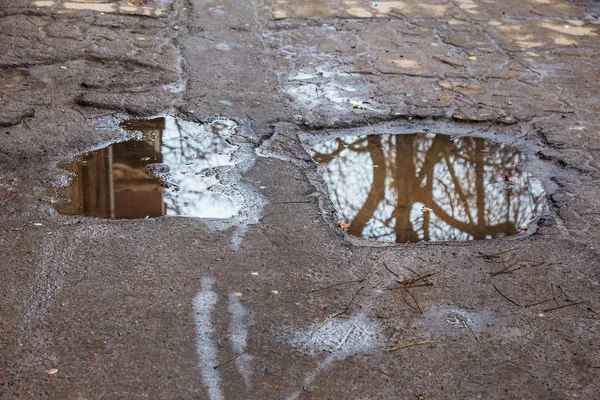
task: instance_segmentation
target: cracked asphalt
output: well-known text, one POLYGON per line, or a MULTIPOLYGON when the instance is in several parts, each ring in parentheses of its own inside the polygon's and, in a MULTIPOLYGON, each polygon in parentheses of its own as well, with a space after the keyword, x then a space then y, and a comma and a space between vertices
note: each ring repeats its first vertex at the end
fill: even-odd
POLYGON ((597 248, 600 243, 600 5, 597 1, 531 0, 496 2, 477 0, 380 1, 348 0, 162 0, 118 1, 13 0, 0 4, 0 398, 96 399, 107 398, 294 399, 600 399, 600 260, 597 248), (324 182, 307 150, 317 142, 342 134, 425 132, 482 137, 519 147, 528 157, 526 169, 542 182, 547 195, 543 215, 524 235, 494 240, 383 245, 345 236, 338 223, 324 182), (200 123, 228 117, 241 127, 236 143, 250 155, 230 176, 252 201, 239 217, 223 220, 166 217, 137 220, 106 220, 58 214, 56 206, 65 203, 60 190, 73 178, 59 165, 81 154, 130 137, 117 124, 123 119, 169 115, 200 123), (406 288, 397 280, 428 274, 429 286, 406 288))

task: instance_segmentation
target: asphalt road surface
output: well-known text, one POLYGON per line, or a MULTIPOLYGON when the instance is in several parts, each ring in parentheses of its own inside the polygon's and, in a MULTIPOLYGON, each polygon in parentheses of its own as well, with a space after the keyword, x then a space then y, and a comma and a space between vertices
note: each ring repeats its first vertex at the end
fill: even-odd
POLYGON ((593 1, 539 0, 502 1, 228 0, 117 1, 9 0, 0 5, 0 398, 97 399, 600 399, 600 106, 600 3, 593 1), (185 217, 209 209, 219 218, 185 217), (535 193, 527 207, 511 201, 535 193), (124 120, 151 118, 127 126, 124 120), (82 154, 95 153, 82 164, 82 154))

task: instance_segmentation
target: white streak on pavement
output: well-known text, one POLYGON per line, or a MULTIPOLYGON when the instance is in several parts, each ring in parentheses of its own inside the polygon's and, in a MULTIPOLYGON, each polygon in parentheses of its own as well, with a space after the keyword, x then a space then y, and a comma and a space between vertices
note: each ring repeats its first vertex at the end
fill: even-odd
MULTIPOLYGON (((232 321, 230 330, 231 334, 229 338, 233 351, 237 354, 240 354, 246 350, 248 333, 249 317, 248 313, 242 304, 239 297, 234 294, 229 294, 229 310, 232 315, 232 321)), ((248 389, 251 387, 251 374, 252 376, 251 362, 253 357, 249 354, 246 353, 241 355, 234 361, 238 372, 243 376, 245 384, 248 389)))
POLYGON ((220 400, 224 398, 221 388, 221 379, 219 375, 218 370, 214 368, 217 364, 217 349, 215 344, 212 340, 214 331, 211 319, 211 315, 217 302, 217 294, 211 290, 214 283, 213 278, 203 278, 201 290, 195 297, 193 301, 194 319, 196 324, 198 361, 200 366, 203 382, 207 389, 210 400, 220 400))
MULTIPOLYGON (((305 376, 304 385, 308 386, 313 383, 320 373, 328 369, 331 365, 348 357, 363 353, 368 353, 384 345, 378 340, 382 328, 375 322, 370 320, 364 315, 355 315, 348 319, 333 319, 315 331, 320 326, 312 326, 298 333, 292 341, 294 346, 306 349, 311 355, 316 356, 323 354, 329 355, 318 363, 316 368, 305 376)), ((297 391, 287 398, 290 400, 298 399, 302 391, 297 391)))
POLYGON ((52 238, 44 246, 33 276, 28 293, 24 299, 20 319, 18 331, 18 339, 22 350, 18 365, 35 366, 42 365, 49 366, 57 364, 57 358, 52 352, 53 343, 51 334, 48 328, 48 320, 51 316, 50 311, 56 298, 62 291, 66 283, 67 275, 78 247, 82 241, 90 236, 84 228, 79 228, 70 234, 56 235, 52 238))

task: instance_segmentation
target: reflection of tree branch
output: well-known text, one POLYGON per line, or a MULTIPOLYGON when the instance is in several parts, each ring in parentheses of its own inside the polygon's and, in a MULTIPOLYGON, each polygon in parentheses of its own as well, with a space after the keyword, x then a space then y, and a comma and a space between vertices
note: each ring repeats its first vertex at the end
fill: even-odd
MULTIPOLYGON (((367 136, 347 145, 348 148, 353 151, 361 153, 362 152, 369 152, 370 143, 368 137, 369 136, 367 136), (365 142, 367 143, 365 146, 365 142)), ((381 148, 381 143, 379 145, 381 148)))
POLYGON ((417 179, 417 183, 421 183, 426 176, 427 180, 427 186, 426 190, 430 192, 433 179, 433 173, 435 165, 440 161, 442 152, 443 152, 445 143, 447 146, 448 139, 440 135, 436 135, 432 142, 431 146, 425 154, 424 161, 417 179))
POLYGON ((327 164, 337 157, 342 152, 348 149, 354 152, 364 152, 369 150, 368 147, 369 146, 360 148, 359 145, 366 141, 368 144, 368 137, 359 139, 351 144, 348 144, 340 138, 336 138, 337 148, 333 152, 329 153, 320 153, 313 149, 313 159, 318 163, 327 164))
POLYGON ((384 200, 385 196, 386 161, 384 152, 381 143, 381 136, 368 136, 369 150, 373 166, 373 181, 368 195, 366 200, 350 224, 349 233, 355 236, 360 236, 368 222, 372 218, 379 204, 384 200))
POLYGON ((486 226, 485 223, 474 225, 464 222, 458 220, 446 213, 441 207, 434 203, 433 202, 430 206, 437 217, 445 223, 476 238, 484 239, 487 233, 488 234, 493 237, 498 237, 503 234, 510 235, 517 233, 517 229, 514 223, 510 222, 504 222, 494 225, 486 226))
POLYGON ((474 138, 476 145, 474 149, 475 153, 475 172, 477 208, 477 225, 480 227, 478 236, 474 235, 474 239, 485 239, 485 234, 484 229, 486 223, 485 218, 485 204, 486 196, 483 178, 484 178, 484 155, 483 151, 485 147, 483 141, 485 139, 478 138, 474 138))
POLYGON ((452 163, 449 158, 447 151, 444 157, 446 161, 447 167, 455 188, 456 192, 462 201, 465 209, 465 213, 466 213, 470 223, 472 224, 473 220, 470 209, 469 203, 462 189, 460 182, 457 177, 452 163))

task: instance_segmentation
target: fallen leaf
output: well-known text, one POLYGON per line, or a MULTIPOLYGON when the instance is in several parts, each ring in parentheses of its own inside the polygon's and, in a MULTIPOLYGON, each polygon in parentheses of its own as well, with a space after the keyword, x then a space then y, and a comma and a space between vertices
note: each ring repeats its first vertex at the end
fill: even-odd
POLYGON ((469 61, 473 61, 477 60, 476 56, 469 56, 468 59, 469 61))
POLYGON ((422 212, 431 212, 434 210, 428 207, 424 206, 423 206, 422 208, 422 212))
POLYGON ((349 228, 350 225, 345 223, 340 222, 342 221, 337 221, 337 223, 338 227, 339 227, 343 229, 349 228))
POLYGON ((528 231, 528 226, 526 225, 521 225, 520 228, 522 231, 528 231))

